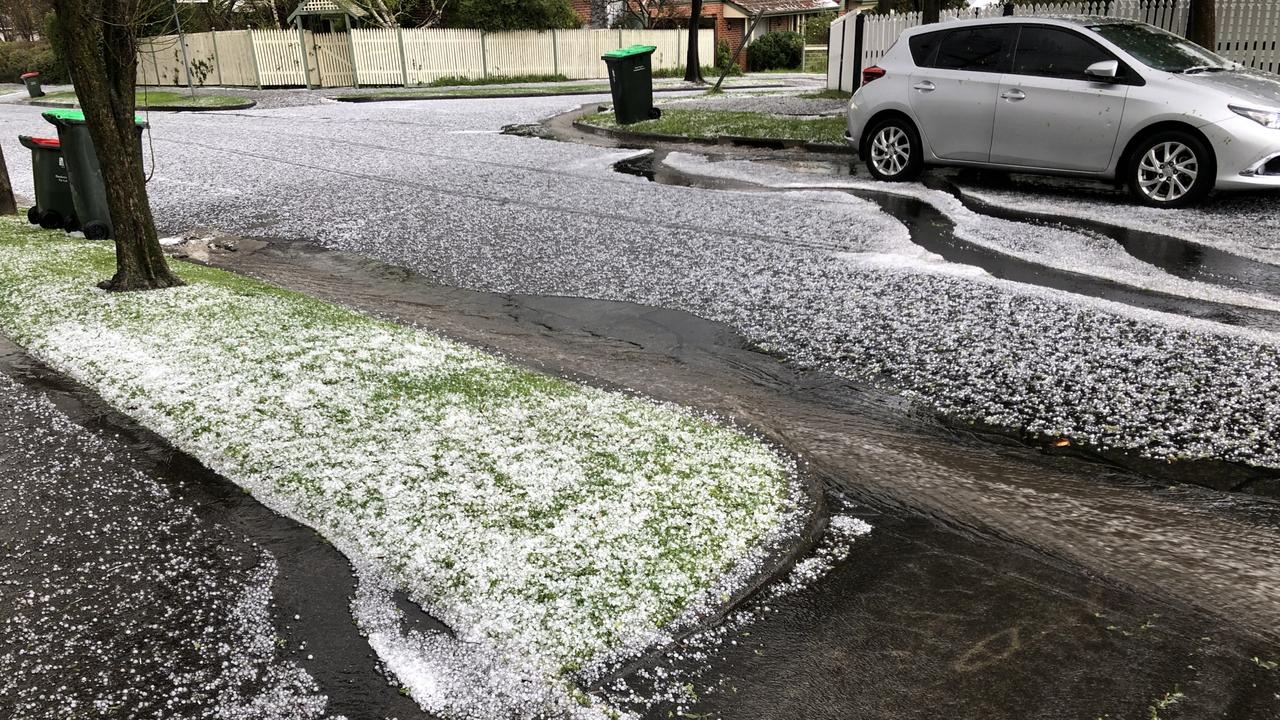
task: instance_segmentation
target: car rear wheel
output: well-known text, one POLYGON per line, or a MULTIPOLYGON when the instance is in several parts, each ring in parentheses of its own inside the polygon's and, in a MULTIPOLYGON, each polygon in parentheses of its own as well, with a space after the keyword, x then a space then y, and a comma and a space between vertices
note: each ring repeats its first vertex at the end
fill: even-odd
POLYGON ((867 135, 863 153, 869 173, 878 180, 896 182, 915 180, 921 175, 924 164, 920 137, 912 123, 904 118, 890 117, 876 124, 867 135))
POLYGON ((1142 142, 1131 156, 1128 169, 1128 185, 1134 198, 1145 205, 1164 208, 1178 208, 1197 203, 1205 197, 1213 187, 1215 170, 1213 157, 1202 141, 1188 132, 1170 131, 1158 134, 1142 142))

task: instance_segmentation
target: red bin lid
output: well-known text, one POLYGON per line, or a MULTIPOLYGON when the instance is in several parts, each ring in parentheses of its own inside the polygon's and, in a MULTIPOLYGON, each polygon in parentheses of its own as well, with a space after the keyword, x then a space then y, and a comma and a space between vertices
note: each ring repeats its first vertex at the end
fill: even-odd
POLYGON ((30 72, 21 75, 19 79, 26 79, 34 77, 39 77, 41 73, 37 72, 30 72))
POLYGON ((56 150, 60 150, 60 142, 58 138, 49 138, 25 136, 19 136, 19 138, 24 144, 28 144, 47 149, 56 150))

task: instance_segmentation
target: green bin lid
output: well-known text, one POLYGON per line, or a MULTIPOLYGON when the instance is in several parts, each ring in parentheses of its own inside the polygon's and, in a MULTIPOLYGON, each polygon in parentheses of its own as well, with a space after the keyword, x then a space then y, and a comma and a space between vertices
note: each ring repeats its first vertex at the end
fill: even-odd
POLYGON ((656 46, 648 45, 631 45, 631 46, 615 49, 603 54, 602 58, 620 58, 646 54, 651 53, 656 51, 656 46))
MULTIPOLYGON (((46 120, 54 124, 86 124, 86 119, 82 110, 76 109, 55 109, 43 112, 42 115, 46 120)), ((146 127, 148 123, 139 116, 135 115, 135 123, 140 127, 146 127)))

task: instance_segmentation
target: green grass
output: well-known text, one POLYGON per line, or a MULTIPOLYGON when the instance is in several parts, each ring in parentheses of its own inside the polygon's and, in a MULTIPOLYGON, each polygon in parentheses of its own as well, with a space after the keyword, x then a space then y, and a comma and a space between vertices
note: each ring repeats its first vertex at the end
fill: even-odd
POLYGON ((429 84, 430 87, 477 86, 528 83, 544 83, 565 82, 569 79, 561 74, 531 74, 529 75, 503 76, 498 75, 475 78, 460 76, 447 76, 436 79, 429 84))
MULTIPOLYGON (((140 89, 136 93, 136 101, 138 109, 172 107, 196 107, 214 109, 222 107, 235 107, 250 103, 248 98, 236 96, 210 95, 199 94, 193 97, 190 93, 148 89, 144 91, 140 89)), ((43 102, 66 103, 78 105, 78 100, 73 90, 50 93, 39 99, 43 102)))
MULTIPOLYGON (((537 373, 471 347, 242 276, 199 265, 170 261, 187 286, 162 291, 110 294, 94 285, 114 272, 113 247, 31 228, 12 218, 0 221, 0 330, 43 362, 90 388, 109 403, 282 513, 308 525, 361 566, 392 583, 456 631, 462 643, 444 650, 452 663, 481 662, 459 678, 488 677, 495 661, 520 673, 534 703, 568 695, 572 670, 639 643, 683 613, 753 551, 794 526, 799 497, 792 464, 752 437, 680 408, 537 373), (495 654, 468 655, 479 644, 495 654)), ((397 644, 400 636, 363 625, 372 642, 397 644)), ((450 687, 445 695, 511 691, 497 688, 450 687)), ((555 707, 544 707, 538 716, 563 717, 555 707)))
MULTIPOLYGON (((628 131, 702 139, 712 139, 723 136, 731 136, 837 144, 842 144, 845 130, 845 119, 841 117, 823 118, 800 118, 751 112, 665 109, 661 118, 628 125, 622 128, 628 131)), ((612 113, 598 113, 582 117, 582 123, 613 129, 620 129, 612 113)))
POLYGON ((808 99, 820 99, 847 100, 851 98, 853 94, 840 90, 827 89, 821 91, 806 93, 800 95, 797 97, 808 99))

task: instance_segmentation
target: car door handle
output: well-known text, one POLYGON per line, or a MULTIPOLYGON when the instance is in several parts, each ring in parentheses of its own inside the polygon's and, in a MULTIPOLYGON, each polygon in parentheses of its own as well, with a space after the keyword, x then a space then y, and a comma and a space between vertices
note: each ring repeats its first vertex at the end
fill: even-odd
POLYGON ((930 92, 935 91, 936 87, 934 83, 928 81, 924 81, 913 85, 913 88, 919 91, 924 92, 930 92))
POLYGON ((1018 101, 1026 99, 1027 95, 1023 91, 1016 89, 1001 93, 1000 98, 1012 101, 1018 101))

